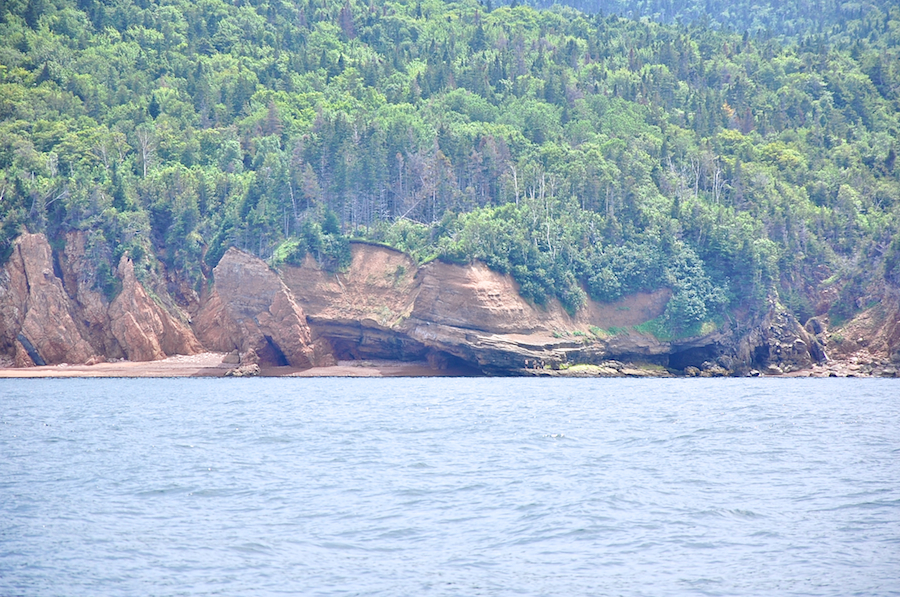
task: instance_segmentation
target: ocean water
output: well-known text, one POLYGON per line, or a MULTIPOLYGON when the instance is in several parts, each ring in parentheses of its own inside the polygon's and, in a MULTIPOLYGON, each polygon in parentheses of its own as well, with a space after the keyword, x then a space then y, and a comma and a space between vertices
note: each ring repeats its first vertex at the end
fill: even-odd
POLYGON ((1 596, 160 595, 460 595, 625 595, 900 595, 900 384, 894 380, 822 379, 258 379, 7 380, 0 382, 0 592, 1 596))

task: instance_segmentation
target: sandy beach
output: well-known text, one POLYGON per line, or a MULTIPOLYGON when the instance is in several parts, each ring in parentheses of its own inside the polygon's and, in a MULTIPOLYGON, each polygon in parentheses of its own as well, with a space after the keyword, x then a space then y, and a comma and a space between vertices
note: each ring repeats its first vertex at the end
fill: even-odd
MULTIPOLYGON (((65 364, 24 368, 0 367, 0 378, 69 378, 76 377, 87 378, 118 377, 221 377, 235 365, 222 363, 225 353, 207 352, 195 355, 177 355, 161 360, 145 362, 120 361, 100 363, 92 365, 71 365, 65 364)), ((408 362, 373 360, 357 361, 340 361, 334 366, 299 369, 291 367, 262 367, 260 375, 266 377, 407 377, 472 375, 471 371, 437 370, 430 367, 424 362, 408 362)))

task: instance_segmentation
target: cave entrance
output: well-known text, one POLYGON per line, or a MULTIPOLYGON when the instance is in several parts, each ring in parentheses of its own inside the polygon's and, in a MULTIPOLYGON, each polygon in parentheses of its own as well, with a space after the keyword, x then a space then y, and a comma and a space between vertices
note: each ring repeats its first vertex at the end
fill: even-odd
POLYGON ((286 366, 291 365, 283 352, 275 341, 269 336, 264 336, 266 344, 258 354, 261 363, 273 366, 286 366))
POLYGON ((669 357, 669 368, 674 369, 682 370, 688 367, 692 367, 701 368, 702 364, 707 361, 714 361, 720 352, 713 346, 700 347, 690 348, 673 353, 669 357))

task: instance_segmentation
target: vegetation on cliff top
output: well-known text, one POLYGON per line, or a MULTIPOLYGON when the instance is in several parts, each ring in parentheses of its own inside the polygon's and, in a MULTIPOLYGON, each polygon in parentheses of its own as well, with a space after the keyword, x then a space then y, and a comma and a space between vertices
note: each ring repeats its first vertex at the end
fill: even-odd
MULTIPOLYGON (((605 301, 639 289, 674 288, 667 320, 686 329, 726 306, 758 310, 773 290, 803 319, 815 312, 811 297, 824 282, 844 289, 832 312, 848 316, 882 285, 900 280, 897 214, 900 207, 900 8, 885 0, 844 6, 825 1, 819 15, 799 9, 772 28, 770 12, 745 10, 740 2, 696 20, 697 0, 608 1, 605 16, 557 6, 546 10, 462 0, 305 0, 191 1, 11 0, 0 8, 0 247, 5 255, 23 228, 59 239, 69 230, 83 230, 102 286, 123 252, 132 255, 143 275, 156 275, 161 269, 199 283, 230 245, 269 259, 296 261, 311 253, 329 268, 340 268, 348 257, 347 238, 361 237, 397 246, 420 259, 479 260, 518 279, 524 295, 538 302, 556 297, 573 310, 589 295, 605 301), (609 15, 610 10, 653 17, 664 23, 609 15)), ((789 11, 792 3, 780 3, 769 11, 789 11)))

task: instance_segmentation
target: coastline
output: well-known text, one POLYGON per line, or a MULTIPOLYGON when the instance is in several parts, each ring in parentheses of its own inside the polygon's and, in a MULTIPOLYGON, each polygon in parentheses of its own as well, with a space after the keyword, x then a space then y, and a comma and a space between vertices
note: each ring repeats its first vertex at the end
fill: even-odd
MULTIPOLYGON (((222 377, 236 365, 223 363, 226 353, 206 352, 194 355, 178 355, 159 360, 138 362, 124 360, 86 365, 75 365, 65 364, 19 368, 6 366, 0 367, 0 378, 167 378, 194 377, 222 377)), ((472 376, 471 371, 449 369, 445 370, 432 369, 426 362, 408 362, 373 360, 359 361, 339 361, 337 365, 304 369, 289 367, 261 367, 259 377, 411 377, 472 376)))
MULTIPOLYGON (((23 378, 170 378, 193 377, 223 377, 236 366, 223 362, 227 353, 205 352, 193 355, 178 355, 159 360, 138 362, 125 360, 85 365, 64 364, 21 368, 11 367, 6 363, 0 363, 0 379, 23 378)), ((356 361, 339 361, 334 365, 303 369, 287 366, 260 368, 259 377, 437 377, 482 376, 479 372, 469 369, 434 369, 425 361, 408 362, 373 359, 356 361)), ((825 364, 816 364, 811 368, 780 374, 761 373, 759 377, 774 378, 815 377, 819 378, 832 377, 848 378, 897 377, 898 373, 895 367, 875 365, 857 354, 845 360, 832 360, 825 364)), ((639 368, 627 367, 618 372, 610 371, 606 374, 586 374, 578 369, 541 371, 536 375, 552 377, 681 377, 654 371, 643 371, 639 368)))

